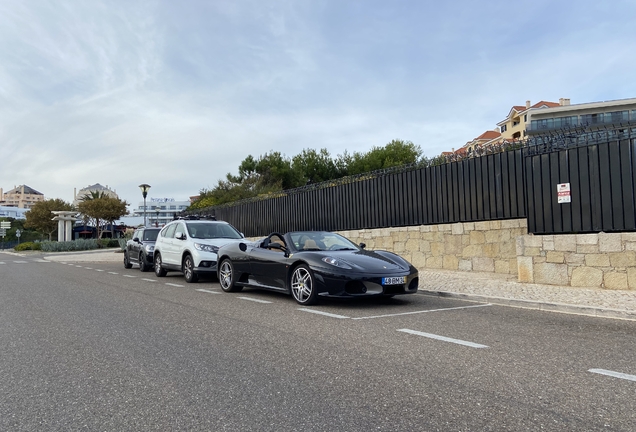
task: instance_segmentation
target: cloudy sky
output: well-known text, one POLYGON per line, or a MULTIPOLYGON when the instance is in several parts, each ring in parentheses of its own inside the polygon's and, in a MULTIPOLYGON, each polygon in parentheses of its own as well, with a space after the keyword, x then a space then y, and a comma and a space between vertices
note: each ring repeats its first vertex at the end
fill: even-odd
POLYGON ((636 97, 636 3, 632 0, 536 0, 527 2, 458 0, 444 2, 424 0, 90 0, 0 0, 0 185, 5 191, 24 183, 49 197, 73 201, 73 190, 97 183, 109 186, 136 208, 141 198, 139 183, 151 184, 150 197, 184 199, 214 185, 229 172, 236 174, 239 163, 248 155, 258 156, 273 150, 291 157, 308 148, 326 148, 334 157, 345 152, 365 152, 396 139, 413 141, 429 158, 466 143, 504 119, 512 105, 570 97, 572 104, 636 97))

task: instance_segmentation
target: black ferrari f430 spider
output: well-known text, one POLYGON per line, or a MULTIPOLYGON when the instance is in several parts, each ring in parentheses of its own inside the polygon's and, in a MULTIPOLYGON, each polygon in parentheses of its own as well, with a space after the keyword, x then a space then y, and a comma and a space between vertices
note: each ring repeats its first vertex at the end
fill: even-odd
POLYGON ((315 303, 319 297, 337 297, 390 296, 416 293, 418 288, 418 270, 401 256, 390 252, 366 250, 364 244, 357 245, 341 235, 324 231, 297 231, 284 234, 274 233, 263 239, 251 242, 243 241, 222 246, 218 253, 218 278, 222 289, 227 292, 241 291, 244 286, 288 293, 301 305, 309 305, 315 303))

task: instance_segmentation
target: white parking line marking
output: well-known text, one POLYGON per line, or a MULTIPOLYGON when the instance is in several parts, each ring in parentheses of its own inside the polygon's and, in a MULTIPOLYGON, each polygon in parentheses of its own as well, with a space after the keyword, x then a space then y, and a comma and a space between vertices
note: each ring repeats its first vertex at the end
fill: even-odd
POLYGON ((122 275, 125 277, 132 278, 136 278, 136 276, 128 275, 122 275))
POLYGON ((23 263, 27 263, 27 261, 14 261, 14 263, 18 263, 22 264, 23 263))
POLYGON ((371 319, 389 317, 404 315, 418 314, 422 313, 435 312, 473 308, 481 307, 492 306, 492 304, 482 304, 484 305, 479 305, 459 307, 447 308, 428 310, 417 311, 400 313, 373 316, 352 318, 354 320, 371 319))
POLYGON ((143 278, 140 280, 152 282, 158 282, 154 279, 143 278))
POLYGON ((42 259, 35 259, 37 260, 33 260, 34 262, 43 263, 48 263, 49 261, 42 259))
POLYGON ((0 264, 5 264, 5 262, 0 262, 0 264))
POLYGON ((334 318, 343 319, 350 319, 348 318, 350 317, 341 315, 333 314, 316 310, 303 308, 302 308, 297 309, 303 311, 307 312, 326 316, 334 318))
POLYGON ((597 369, 589 369, 588 372, 600 374, 609 376, 622 379, 633 381, 636 381, 636 376, 618 372, 610 371, 611 370, 597 369))
POLYGON ((421 332, 413 330, 407 329, 398 329, 397 331, 403 332, 416 335, 438 340, 453 343, 462 345, 474 348, 488 348, 488 346, 466 341, 455 339, 433 334, 421 332))
POLYGON ((79 265, 75 265, 75 267, 80 268, 81 268, 83 267, 79 265))
POLYGON ((184 287, 184 285, 171 283, 165 283, 165 285, 177 287, 184 287))
POLYGON ((76 264, 69 263, 68 265, 70 266, 74 266, 76 264))
POLYGON ((98 272, 104 272, 104 270, 100 269, 94 269, 98 272))
POLYGON ((196 291, 197 291, 213 294, 221 294, 218 292, 212 291, 204 289, 196 289, 196 291))
POLYGON ((254 302, 266 304, 270 304, 273 302, 269 301, 268 301, 257 299, 246 297, 239 297, 237 298, 242 299, 254 302))
POLYGON ((88 267, 83 267, 86 269, 92 270, 94 268, 88 267))
POLYGON ((117 275, 120 273, 114 272, 107 272, 110 274, 117 275))

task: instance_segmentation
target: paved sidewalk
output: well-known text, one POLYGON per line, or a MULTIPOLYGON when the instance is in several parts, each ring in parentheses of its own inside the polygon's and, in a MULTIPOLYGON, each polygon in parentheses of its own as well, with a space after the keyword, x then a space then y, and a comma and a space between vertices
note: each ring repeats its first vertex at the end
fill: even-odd
POLYGON ((420 271, 420 290, 426 294, 466 299, 510 306, 603 317, 636 320, 636 291, 626 290, 612 290, 522 283, 518 282, 514 276, 485 273, 432 270, 420 271))
MULTIPOLYGON (((519 283, 514 276, 489 273, 466 272, 437 270, 421 270, 420 275, 420 292, 427 295, 443 296, 510 306, 558 312, 588 315, 600 317, 636 320, 636 290, 613 290, 519 283)), ((66 262, 123 262, 123 255, 119 249, 45 254, 44 259, 49 261, 66 262)), ((11 253, 10 254, 24 257, 33 254, 32 252, 11 253)))
POLYGON ((109 250, 88 251, 48 254, 43 257, 45 260, 58 262, 123 262, 123 253, 118 249, 107 249, 109 250))

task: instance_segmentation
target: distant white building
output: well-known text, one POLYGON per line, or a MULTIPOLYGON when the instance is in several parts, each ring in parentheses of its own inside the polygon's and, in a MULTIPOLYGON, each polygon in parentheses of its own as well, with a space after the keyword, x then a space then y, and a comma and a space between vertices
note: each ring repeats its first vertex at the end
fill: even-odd
POLYGON ((0 217, 7 218, 11 218, 25 220, 26 218, 26 213, 30 210, 27 208, 23 208, 4 206, 0 206, 0 217))
MULTIPOLYGON (((146 225, 158 226, 162 226, 176 218, 174 217, 191 205, 189 200, 177 201, 173 198, 146 198, 146 225)), ((133 209, 132 215, 136 217, 140 217, 143 225, 144 208, 144 204, 142 200, 139 204, 137 209, 133 209)))

